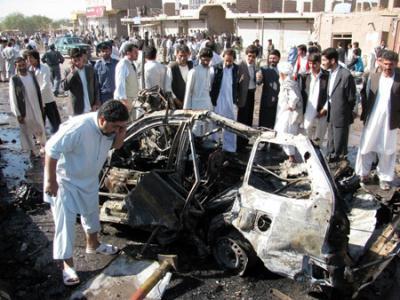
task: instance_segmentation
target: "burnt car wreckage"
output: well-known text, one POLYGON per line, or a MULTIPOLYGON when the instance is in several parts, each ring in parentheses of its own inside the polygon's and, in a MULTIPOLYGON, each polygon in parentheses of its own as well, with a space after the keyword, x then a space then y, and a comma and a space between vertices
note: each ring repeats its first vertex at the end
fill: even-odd
POLYGON ((221 267, 241 275, 254 263, 260 260, 270 271, 297 280, 310 280, 312 284, 329 287, 354 297, 360 289, 373 282, 399 252, 400 246, 398 239, 399 215, 398 211, 399 195, 393 190, 384 202, 378 195, 348 189, 346 180, 339 181, 340 173, 332 174, 319 149, 302 135, 280 134, 264 128, 251 128, 208 111, 166 110, 146 114, 129 126, 124 145, 120 150, 111 150, 100 179, 101 221, 125 224, 152 232, 151 237, 162 246, 168 245, 180 238, 195 246, 199 256, 206 256, 211 253, 221 267), (236 154, 225 154, 214 137, 226 129, 250 140, 247 152, 236 154), (288 164, 281 146, 295 146, 297 165, 288 164), (200 136, 194 134, 193 125, 212 124, 212 130, 200 136))

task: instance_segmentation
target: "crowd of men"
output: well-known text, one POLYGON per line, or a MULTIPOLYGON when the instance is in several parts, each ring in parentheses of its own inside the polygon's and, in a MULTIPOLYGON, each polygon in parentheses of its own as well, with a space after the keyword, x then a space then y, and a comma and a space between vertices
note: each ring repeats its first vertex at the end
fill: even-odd
MULTIPOLYGON (((62 77, 60 66, 65 60, 52 44, 41 57, 33 45, 16 54, 12 66, 5 67, 5 79, 9 80, 11 110, 18 120, 21 133, 21 147, 36 156, 46 153, 45 191, 52 206, 56 227, 54 258, 64 260, 64 283, 68 285, 78 284, 79 280, 72 263, 73 222, 77 213, 81 215, 87 236, 87 253, 115 254, 118 250, 111 245, 101 243, 96 239, 99 225, 95 191, 91 188, 105 159, 105 153, 114 145, 120 146, 125 133, 127 119, 135 120, 143 114, 138 96, 140 90, 159 87, 177 109, 210 110, 225 117, 247 125, 274 129, 278 132, 307 135, 314 143, 325 148, 328 161, 339 162, 346 159, 351 124, 358 115, 358 98, 362 105, 361 119, 364 124, 357 156, 355 170, 363 185, 368 184, 372 165, 376 164, 381 189, 388 190, 394 178, 397 140, 397 130, 400 126, 400 74, 397 68, 398 54, 385 48, 384 44, 374 49, 373 65, 362 83, 361 96, 357 98, 355 76, 364 71, 360 50, 355 42, 347 52, 342 47, 322 49, 316 42, 292 47, 285 62, 281 58, 281 54, 269 39, 265 52, 257 39, 241 53, 240 38, 229 36, 206 36, 195 32, 186 37, 165 36, 158 39, 126 39, 117 50, 117 43, 103 42, 96 46, 101 59, 90 61, 86 52, 78 48, 70 50, 70 64, 62 77), (59 96, 60 89, 69 93, 72 118, 62 125, 54 96, 59 96), (53 136, 46 145, 45 122, 47 117, 53 136), (255 111, 256 90, 259 85, 261 94, 259 111, 255 111), (81 191, 90 192, 93 198, 89 202, 82 198, 81 191), (65 178, 66 170, 75 174, 79 180, 65 178), (92 143, 81 143, 95 136, 101 137, 92 143), (258 62, 266 56, 267 65, 260 67, 258 62), (42 148, 36 151, 33 135, 42 148), (54 197, 66 204, 61 208, 54 197), (254 124, 253 115, 258 115, 258 124, 254 124), (102 154, 101 158, 93 156, 93 152, 102 154), (58 184, 64 186, 59 193, 58 184)), ((249 141, 230 132, 224 132, 218 137, 225 152, 233 153, 245 150, 249 141)), ((198 120, 193 127, 193 133, 198 136, 210 130, 210 125, 198 120)), ((283 149, 288 158, 288 163, 295 164, 297 160, 295 148, 286 145, 283 149)), ((13 46, 11 41, 1 51, 5 56, 13 46)))
MULTIPOLYGON (((157 36, 148 42, 141 38, 126 39, 115 52, 116 43, 106 41, 96 46, 101 59, 90 61, 86 52, 76 48, 70 51, 70 67, 66 69, 62 80, 60 66, 65 60, 52 44, 41 58, 31 42, 27 41, 25 50, 19 52, 12 66, 17 69, 7 68, 6 79, 10 79, 10 97, 12 110, 16 116, 26 115, 27 126, 21 126, 23 149, 32 151, 32 155, 36 155, 34 145, 27 137, 35 135, 43 147, 45 142, 44 126, 43 122, 47 116, 53 133, 57 131, 60 124, 60 118, 54 98, 60 93, 60 87, 70 95, 71 116, 97 110, 100 105, 111 99, 122 101, 131 113, 131 120, 137 119, 142 113, 138 99, 139 90, 157 87, 162 89, 163 93, 172 99, 176 109, 201 109, 212 110, 221 115, 238 121, 249 126, 253 126, 253 115, 258 114, 259 126, 295 134, 304 133, 316 143, 327 148, 328 161, 336 161, 346 158, 350 126, 357 115, 358 99, 354 74, 360 78, 364 68, 358 43, 354 43, 345 51, 340 42, 337 48, 328 48, 322 51, 317 42, 292 47, 285 62, 281 61, 281 55, 270 39, 265 52, 257 40, 246 48, 243 54, 231 47, 240 43, 240 38, 226 35, 206 36, 200 32, 192 32, 187 37, 157 36), (257 85, 262 88, 259 112, 254 112, 255 92, 257 85), (258 61, 265 56, 268 62, 266 66, 259 67, 258 61), (39 116, 42 109, 44 117, 42 121, 30 116, 39 116), (21 103, 33 103, 29 109, 23 108, 21 103)), ((397 55, 386 49, 383 43, 374 49, 373 67, 369 66, 369 75, 382 72, 382 59, 393 61, 389 74, 397 74, 397 55)), ((236 135, 225 132, 222 139, 223 150, 230 152, 242 151, 248 142, 240 138, 236 141, 236 135)), ((370 79, 365 78, 361 96, 362 104, 368 103, 370 96, 370 79)), ((393 176, 382 176, 385 188, 393 176)), ((290 162, 295 162, 293 151, 287 151, 290 162)), ((208 124, 203 124, 195 130, 205 130, 208 124)), ((6 54, 11 45, 1 50, 6 54)), ((358 171, 364 179, 365 171, 358 171)), ((363 104, 363 117, 365 112, 363 104)))

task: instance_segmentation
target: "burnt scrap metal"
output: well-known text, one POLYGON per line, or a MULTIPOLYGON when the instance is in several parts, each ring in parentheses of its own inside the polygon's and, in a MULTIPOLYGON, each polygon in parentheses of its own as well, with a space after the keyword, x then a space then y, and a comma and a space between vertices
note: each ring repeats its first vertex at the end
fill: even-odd
POLYGON ((367 192, 359 190, 359 183, 349 164, 345 163, 329 166, 316 146, 304 136, 294 136, 260 128, 252 128, 208 111, 170 110, 147 114, 129 126, 123 148, 111 152, 101 177, 101 220, 126 224, 133 227, 148 230, 160 245, 167 245, 179 240, 192 244, 202 258, 212 253, 220 267, 243 275, 248 268, 260 261, 271 271, 296 280, 309 280, 312 284, 331 287, 351 296, 373 281, 399 251, 398 230, 399 194, 393 192, 383 195, 378 192, 367 192), (223 152, 219 136, 225 129, 250 140, 249 145, 244 152, 233 154, 223 152), (296 164, 289 163, 282 147, 293 147, 296 151, 296 164), (199 121, 210 126, 209 131, 200 134, 193 129, 199 121))
POLYGON ((43 193, 32 184, 24 182, 21 182, 20 186, 15 190, 14 200, 13 203, 14 205, 19 207, 26 211, 29 211, 34 210, 43 205, 43 193))

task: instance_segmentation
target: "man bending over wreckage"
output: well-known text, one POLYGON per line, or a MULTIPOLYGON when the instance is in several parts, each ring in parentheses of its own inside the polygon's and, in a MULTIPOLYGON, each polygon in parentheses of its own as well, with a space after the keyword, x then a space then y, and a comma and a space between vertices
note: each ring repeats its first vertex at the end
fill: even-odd
POLYGON ((81 222, 86 234, 86 253, 97 253, 109 255, 113 255, 120 251, 117 247, 99 242, 97 234, 100 229, 98 187, 99 174, 101 170, 111 147, 119 148, 123 145, 129 114, 126 108, 120 101, 110 100, 102 105, 98 111, 82 115, 72 118, 63 124, 57 133, 51 137, 46 146, 44 181, 44 201, 50 203, 55 224, 55 234, 53 244, 53 255, 54 259, 63 261, 63 280, 65 285, 75 285, 80 282, 76 272, 73 267, 73 248, 75 236, 75 223, 77 214, 81 215, 81 222))

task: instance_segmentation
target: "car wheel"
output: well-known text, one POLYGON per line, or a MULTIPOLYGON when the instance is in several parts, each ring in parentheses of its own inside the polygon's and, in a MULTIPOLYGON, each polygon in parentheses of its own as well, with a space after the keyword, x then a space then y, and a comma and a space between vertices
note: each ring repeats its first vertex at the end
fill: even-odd
POLYGON ((234 229, 231 230, 220 236, 215 239, 212 247, 213 251, 213 255, 219 266, 223 269, 234 273, 239 275, 243 275, 247 269, 254 264, 257 258, 255 253, 250 243, 238 232, 234 229))

